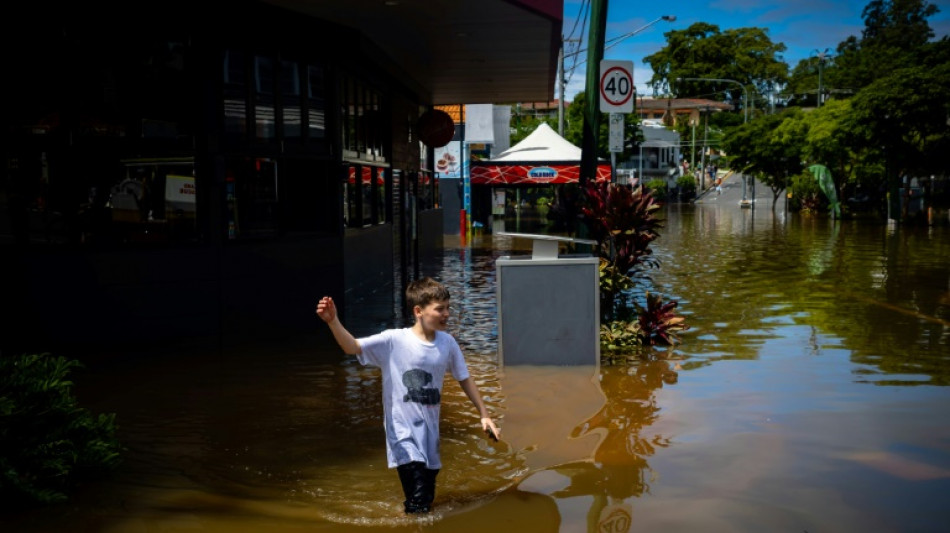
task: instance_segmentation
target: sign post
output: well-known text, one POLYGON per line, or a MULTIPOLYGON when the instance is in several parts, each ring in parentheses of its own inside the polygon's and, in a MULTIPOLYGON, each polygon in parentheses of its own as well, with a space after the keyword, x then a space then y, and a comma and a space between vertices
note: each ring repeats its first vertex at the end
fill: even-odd
POLYGON ((611 181, 617 184, 616 165, 617 154, 623 152, 624 130, 624 115, 620 113, 610 113, 609 118, 609 149, 611 160, 611 181))

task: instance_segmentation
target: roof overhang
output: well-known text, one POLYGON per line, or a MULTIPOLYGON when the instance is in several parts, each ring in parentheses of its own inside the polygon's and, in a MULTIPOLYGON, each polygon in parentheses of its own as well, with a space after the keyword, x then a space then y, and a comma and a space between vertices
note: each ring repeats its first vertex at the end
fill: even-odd
POLYGON ((406 84, 420 89, 431 104, 496 103, 549 100, 553 97, 563 18, 563 0, 355 0, 337 1, 315 0, 264 0, 279 7, 355 29, 372 42, 408 77, 406 84))

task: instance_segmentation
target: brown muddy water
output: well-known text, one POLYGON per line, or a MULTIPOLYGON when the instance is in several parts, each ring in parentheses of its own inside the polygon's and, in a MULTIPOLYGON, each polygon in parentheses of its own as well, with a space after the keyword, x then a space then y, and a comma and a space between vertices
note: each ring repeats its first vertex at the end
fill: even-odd
MULTIPOLYGON (((2 531, 202 532, 373 531, 518 532, 741 531, 947 531, 950 520, 950 228, 902 227, 793 216, 719 206, 671 206, 655 251, 662 264, 646 287, 676 301, 691 327, 667 360, 636 365, 571 368, 498 366, 494 263, 497 256, 526 254, 529 242, 492 235, 477 236, 464 245, 448 237, 445 255, 425 271, 447 282, 453 295, 453 330, 464 348, 471 371, 503 429, 502 442, 492 444, 481 435, 474 411, 455 382, 447 380, 443 410, 443 462, 433 514, 423 518, 402 517, 398 477, 386 468, 378 374, 326 343, 304 349, 267 346, 220 354, 178 353, 114 364, 83 377, 78 393, 93 411, 117 413, 121 437, 128 449, 123 466, 110 479, 84 487, 70 504, 0 519, 2 531)), ((351 309, 347 325, 358 335, 401 323, 400 317, 379 320, 394 303, 388 295, 362 311, 351 309)))

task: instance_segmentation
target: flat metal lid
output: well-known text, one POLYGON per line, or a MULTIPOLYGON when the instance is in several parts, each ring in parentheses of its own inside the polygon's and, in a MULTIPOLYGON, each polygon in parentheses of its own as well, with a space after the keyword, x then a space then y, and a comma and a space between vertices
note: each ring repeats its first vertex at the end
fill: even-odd
POLYGON ((532 239, 532 259, 558 259, 558 243, 562 242, 589 245, 596 245, 597 241, 593 240, 551 235, 501 232, 495 234, 501 236, 532 239))

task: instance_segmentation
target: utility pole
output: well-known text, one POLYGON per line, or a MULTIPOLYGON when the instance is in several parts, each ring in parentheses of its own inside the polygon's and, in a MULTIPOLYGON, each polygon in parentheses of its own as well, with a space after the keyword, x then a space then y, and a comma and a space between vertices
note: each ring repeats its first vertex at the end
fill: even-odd
POLYGON ((564 132, 564 114, 565 110, 564 106, 565 74, 565 63, 564 52, 565 40, 562 35, 561 44, 559 52, 558 67, 558 88, 559 92, 558 101, 558 132, 563 138, 564 132))
POLYGON ((565 91, 566 87, 565 72, 565 44, 571 42, 580 42, 580 39, 564 39, 562 35, 561 47, 559 52, 558 73, 558 131, 559 135, 564 136, 565 120, 565 91))
POLYGON ((701 190, 705 190, 705 177, 707 173, 707 168, 706 155, 708 143, 708 126, 709 106, 704 107, 705 111, 704 132, 703 145, 701 157, 702 165, 700 181, 701 185, 701 190))
POLYGON ((579 184, 583 186, 587 179, 595 180, 597 171, 597 150, 599 127, 599 66, 603 56, 606 26, 608 0, 590 0, 590 26, 587 53, 587 67, 585 92, 587 108, 584 120, 582 148, 582 158, 580 168, 579 184))

